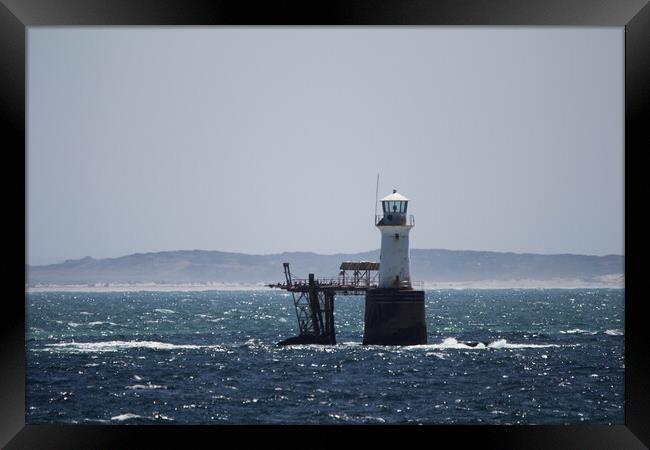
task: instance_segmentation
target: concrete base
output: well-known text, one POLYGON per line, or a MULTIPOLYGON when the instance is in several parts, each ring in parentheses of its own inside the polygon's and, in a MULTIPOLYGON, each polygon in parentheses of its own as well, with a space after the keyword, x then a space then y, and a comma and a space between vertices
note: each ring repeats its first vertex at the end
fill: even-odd
POLYGON ((427 343, 424 301, 424 291, 383 288, 379 288, 367 291, 365 303, 365 317, 363 345, 418 345, 427 343))

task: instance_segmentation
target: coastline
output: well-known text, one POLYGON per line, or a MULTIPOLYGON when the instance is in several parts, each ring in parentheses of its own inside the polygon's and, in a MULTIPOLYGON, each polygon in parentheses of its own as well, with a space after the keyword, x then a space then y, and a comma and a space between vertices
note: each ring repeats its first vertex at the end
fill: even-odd
POLYGON ((213 291, 269 291, 274 289, 268 287, 263 283, 172 283, 168 284, 156 283, 100 283, 95 284, 80 284, 60 285, 52 284, 32 286, 25 288, 26 293, 45 292, 142 292, 190 292, 213 291))
MULTIPOLYGON (((68 284, 64 285, 48 284, 25 287, 25 293, 50 292, 136 292, 140 291, 151 292, 190 292, 213 291, 281 291, 269 287, 264 283, 172 283, 168 284, 154 283, 124 283, 68 284)), ((430 282, 423 282, 423 290, 456 289, 472 289, 495 290, 502 289, 625 289, 624 278, 615 279, 595 280, 563 279, 541 280, 497 280, 430 282)))

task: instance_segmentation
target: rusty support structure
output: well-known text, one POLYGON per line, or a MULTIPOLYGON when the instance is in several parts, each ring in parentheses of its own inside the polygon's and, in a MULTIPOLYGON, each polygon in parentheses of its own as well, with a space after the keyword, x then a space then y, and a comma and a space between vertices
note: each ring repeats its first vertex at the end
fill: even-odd
POLYGON ((376 275, 372 277, 371 272, 378 270, 378 263, 370 262, 346 262, 340 265, 342 270, 338 278, 316 278, 313 274, 309 274, 308 279, 294 279, 290 270, 289 263, 283 263, 285 278, 285 283, 269 284, 270 287, 283 289, 292 293, 299 331, 299 336, 295 338, 290 338, 288 343, 304 343, 335 344, 334 300, 336 293, 348 295, 363 295, 370 289, 376 288, 377 284, 376 275), (346 276, 346 270, 352 271, 351 276, 346 276))
POLYGON ((334 344, 336 343, 334 322, 334 318, 333 314, 334 310, 334 292, 330 291, 324 291, 325 303, 325 309, 326 325, 327 335, 329 339, 329 344, 334 344))
POLYGON ((291 286, 292 284, 292 279, 290 271, 289 263, 284 262, 283 265, 285 276, 287 286, 291 286))
POLYGON ((318 291, 315 282, 314 278, 314 274, 309 274, 309 300, 313 329, 313 333, 316 337, 321 335, 321 330, 324 330, 321 309, 320 303, 318 297, 318 291))

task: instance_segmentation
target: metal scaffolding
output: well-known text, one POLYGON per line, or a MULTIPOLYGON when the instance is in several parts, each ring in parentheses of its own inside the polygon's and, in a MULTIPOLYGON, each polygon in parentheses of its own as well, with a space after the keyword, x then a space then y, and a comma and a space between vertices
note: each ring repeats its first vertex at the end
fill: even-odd
POLYGON ((284 289, 292 294, 300 336, 313 335, 318 343, 327 344, 335 344, 334 307, 334 298, 336 293, 348 295, 363 295, 366 291, 378 287, 377 273, 380 263, 372 262, 345 262, 341 264, 339 276, 335 278, 315 278, 314 274, 309 274, 308 279, 296 279, 292 276, 289 265, 286 261, 283 265, 285 276, 285 283, 270 284, 269 287, 284 289))

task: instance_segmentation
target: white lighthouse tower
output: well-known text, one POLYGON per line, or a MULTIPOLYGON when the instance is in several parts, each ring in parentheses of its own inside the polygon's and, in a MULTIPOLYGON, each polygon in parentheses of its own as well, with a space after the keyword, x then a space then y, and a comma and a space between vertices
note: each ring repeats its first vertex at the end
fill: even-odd
POLYGON ((375 218, 375 224, 381 233, 381 246, 378 288, 366 290, 363 344, 375 345, 415 345, 426 344, 427 338, 425 315, 425 291, 413 289, 410 275, 409 234, 414 225, 413 215, 407 215, 408 199, 393 189, 393 193, 381 199, 383 214, 375 218))
POLYGON ((393 193, 381 199, 383 215, 376 217, 375 224, 381 232, 381 242, 379 284, 379 288, 411 288, 409 246, 409 233, 414 224, 414 219, 412 215, 407 216, 408 198, 400 194, 394 188, 393 193))

